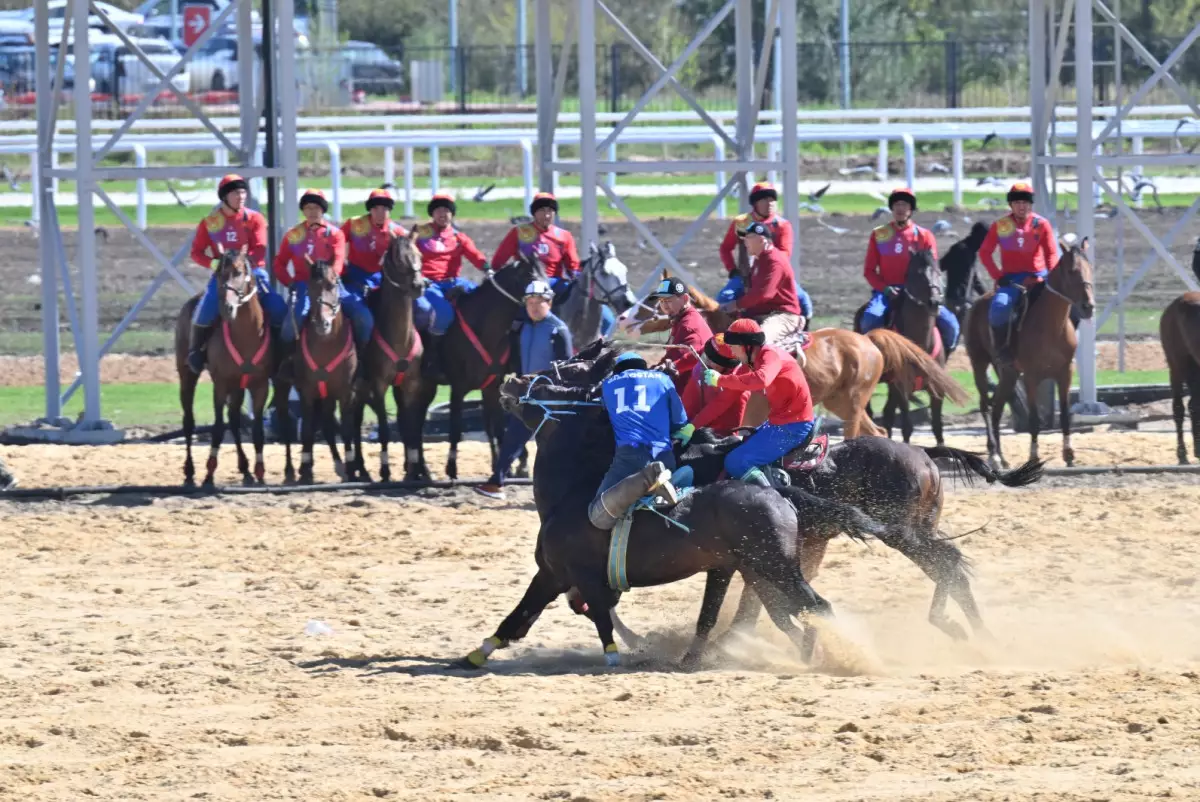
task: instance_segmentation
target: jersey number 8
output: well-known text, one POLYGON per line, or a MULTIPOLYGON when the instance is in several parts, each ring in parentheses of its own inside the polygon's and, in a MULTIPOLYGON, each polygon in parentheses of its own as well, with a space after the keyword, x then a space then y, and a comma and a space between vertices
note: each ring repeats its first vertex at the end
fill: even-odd
MULTIPOLYGON (((639 412, 649 412, 651 409, 647 402, 647 388, 643 385, 635 386, 635 391, 637 398, 632 410, 639 412)), ((625 388, 616 388, 614 392, 618 402, 616 412, 620 414, 630 411, 631 407, 627 406, 625 402, 625 388)))

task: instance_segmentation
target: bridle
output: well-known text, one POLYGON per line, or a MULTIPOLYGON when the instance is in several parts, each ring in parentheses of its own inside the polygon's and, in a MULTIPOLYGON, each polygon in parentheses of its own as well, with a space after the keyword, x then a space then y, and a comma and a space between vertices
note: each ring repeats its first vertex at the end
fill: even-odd
POLYGON ((240 289, 230 284, 228 278, 224 273, 224 266, 222 265, 221 289, 223 295, 233 294, 236 299, 236 303, 231 304, 231 312, 234 317, 238 310, 256 296, 258 289, 257 282, 250 271, 240 274, 245 280, 245 285, 240 289))

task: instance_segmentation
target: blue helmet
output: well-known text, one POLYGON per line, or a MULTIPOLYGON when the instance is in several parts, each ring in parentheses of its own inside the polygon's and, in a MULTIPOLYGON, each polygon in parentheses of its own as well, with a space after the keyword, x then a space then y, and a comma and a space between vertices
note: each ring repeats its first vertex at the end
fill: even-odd
POLYGON ((621 372, 625 370, 638 369, 645 369, 649 366, 643 356, 633 351, 626 351, 617 356, 614 362, 614 372, 621 372))

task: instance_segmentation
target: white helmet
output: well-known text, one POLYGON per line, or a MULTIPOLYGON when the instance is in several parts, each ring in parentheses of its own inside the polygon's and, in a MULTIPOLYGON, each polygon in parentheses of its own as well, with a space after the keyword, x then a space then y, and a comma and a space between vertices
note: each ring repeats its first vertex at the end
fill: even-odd
POLYGON ((534 280, 527 285, 524 292, 524 297, 537 296, 552 300, 554 296, 554 293, 548 282, 540 280, 534 280))

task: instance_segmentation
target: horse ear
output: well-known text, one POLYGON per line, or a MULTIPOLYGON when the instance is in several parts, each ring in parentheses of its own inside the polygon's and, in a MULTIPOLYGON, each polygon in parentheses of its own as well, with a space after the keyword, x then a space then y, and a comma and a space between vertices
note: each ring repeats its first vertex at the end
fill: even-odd
POLYGON ((1080 243, 1079 246, 1080 251, 1086 254, 1088 252, 1089 240, 1090 238, 1085 236, 1080 243))

